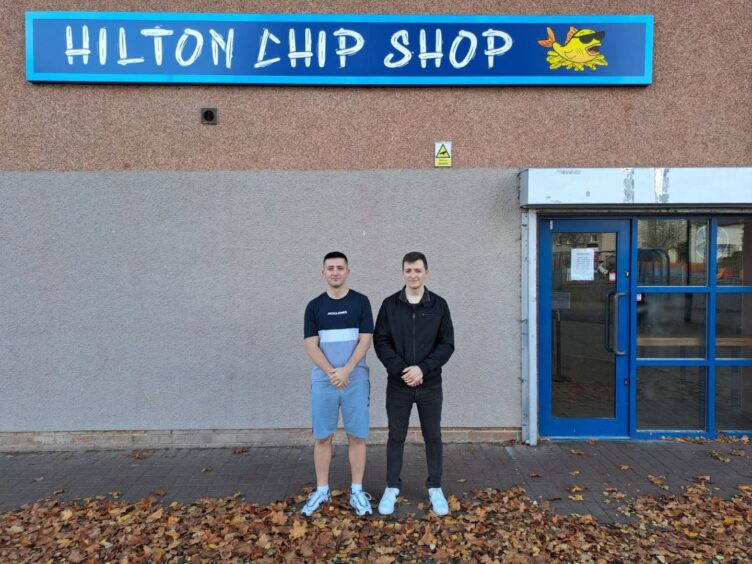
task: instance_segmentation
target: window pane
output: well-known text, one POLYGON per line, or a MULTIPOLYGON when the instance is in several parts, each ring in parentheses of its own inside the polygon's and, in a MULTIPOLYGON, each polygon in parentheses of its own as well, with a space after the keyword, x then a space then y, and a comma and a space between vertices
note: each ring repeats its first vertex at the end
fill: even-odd
POLYGON ((705 405, 706 369, 702 367, 639 367, 637 377, 637 430, 664 430, 697 431, 705 429, 705 405))
POLYGON ((715 380, 716 394, 716 427, 718 431, 743 431, 752 430, 752 367, 717 367, 715 380))
POLYGON ((716 320, 716 357, 723 358, 737 358, 741 357, 748 358, 752 357, 752 293, 736 294, 717 293, 716 320))
POLYGON ((706 354, 705 330, 706 308, 706 298, 705 294, 679 293, 675 294, 659 293, 637 293, 637 333, 638 357, 647 358, 704 358, 706 354))
POLYGON ((557 418, 613 418, 615 410, 615 362, 613 353, 607 351, 604 345, 604 334, 612 328, 606 322, 606 308, 609 292, 615 289, 616 283, 608 274, 616 272, 616 233, 566 233, 553 233, 554 252, 552 266, 552 331, 551 354, 553 368, 552 379, 552 413, 557 418))
POLYGON ((681 219, 661 219, 642 219, 638 221, 638 284, 651 286, 660 285, 670 286, 685 285, 706 285, 706 272, 707 222, 703 220, 681 219))
POLYGON ((718 247, 717 252, 717 285, 752 285, 752 218, 735 218, 733 219, 719 219, 717 238, 718 247), (746 262, 747 267, 746 274, 743 267, 746 262))

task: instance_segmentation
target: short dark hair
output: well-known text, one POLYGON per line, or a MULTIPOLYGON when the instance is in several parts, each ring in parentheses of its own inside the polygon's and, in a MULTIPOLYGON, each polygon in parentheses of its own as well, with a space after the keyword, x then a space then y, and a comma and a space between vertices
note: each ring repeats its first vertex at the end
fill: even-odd
POLYGON ((345 254, 341 252, 337 251, 333 251, 326 254, 323 260, 324 264, 327 260, 332 259, 336 259, 340 258, 345 260, 344 261, 348 264, 348 260, 345 254))
POLYGON ((414 251, 406 254, 403 258, 402 263, 402 267, 404 268, 405 263, 411 263, 419 261, 422 261, 426 270, 428 269, 426 256, 420 252, 414 251))

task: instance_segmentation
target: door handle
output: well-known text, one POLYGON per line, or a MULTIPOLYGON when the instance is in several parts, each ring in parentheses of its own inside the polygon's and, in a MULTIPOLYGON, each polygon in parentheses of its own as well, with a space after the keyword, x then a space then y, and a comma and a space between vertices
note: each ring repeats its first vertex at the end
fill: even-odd
POLYGON ((614 298, 613 300, 615 312, 614 319, 614 347, 612 351, 615 355, 620 356, 624 356, 627 352, 618 350, 619 344, 619 298, 628 296, 626 292, 618 292, 614 293, 610 293, 610 296, 614 298))
POLYGON ((615 291, 609 291, 607 295, 606 306, 606 320, 604 330, 604 347, 607 352, 614 353, 614 349, 611 343, 611 334, 612 318, 611 311, 612 299, 616 293, 615 291))

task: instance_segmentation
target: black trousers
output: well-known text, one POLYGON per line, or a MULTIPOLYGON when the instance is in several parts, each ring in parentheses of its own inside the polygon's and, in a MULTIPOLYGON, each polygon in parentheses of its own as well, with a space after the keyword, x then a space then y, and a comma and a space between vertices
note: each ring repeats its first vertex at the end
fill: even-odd
POLYGON ((386 404, 389 430, 387 446, 387 487, 401 488, 401 480, 400 476, 403 462, 403 451, 413 404, 417 405, 422 434, 425 444, 428 475, 425 487, 432 488, 441 487, 443 468, 443 449, 441 433, 441 416, 443 400, 443 391, 441 385, 426 388, 418 387, 414 388, 402 387, 389 383, 387 387, 386 404))

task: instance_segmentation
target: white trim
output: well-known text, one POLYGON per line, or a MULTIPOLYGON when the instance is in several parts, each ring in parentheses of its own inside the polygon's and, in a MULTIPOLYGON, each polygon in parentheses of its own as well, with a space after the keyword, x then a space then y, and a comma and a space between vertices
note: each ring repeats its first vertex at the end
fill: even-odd
POLYGON ((584 207, 596 205, 620 208, 627 206, 649 206, 659 209, 666 206, 689 205, 718 206, 741 205, 752 205, 752 167, 718 167, 714 168, 612 168, 528 169, 521 172, 520 199, 521 207, 540 206, 579 206, 584 207))
POLYGON ((537 280, 537 212, 533 209, 523 211, 521 221, 521 267, 522 281, 521 301, 522 373, 522 440, 535 447, 538 441, 538 392, 537 349, 537 297, 538 293, 537 280))

